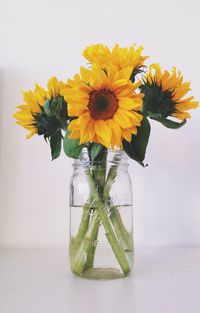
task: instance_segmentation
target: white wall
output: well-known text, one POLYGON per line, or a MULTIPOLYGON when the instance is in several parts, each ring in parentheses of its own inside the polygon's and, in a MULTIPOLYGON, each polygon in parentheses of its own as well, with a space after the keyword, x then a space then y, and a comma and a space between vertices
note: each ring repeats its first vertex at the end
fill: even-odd
MULTIPOLYGON (((0 246, 58 246, 66 244, 68 233, 68 185, 71 172, 71 161, 63 156, 54 162, 50 161, 49 148, 42 139, 36 136, 28 142, 25 138, 26 131, 15 125, 12 116, 15 105, 20 104, 22 99, 19 91, 32 88, 35 81, 44 85, 52 74, 64 80, 78 71, 80 65, 86 64, 81 55, 83 48, 92 43, 104 43, 111 46, 116 42, 127 46, 135 42, 144 46, 146 54, 152 56, 151 62, 160 62, 164 67, 168 68, 174 65, 181 69, 186 80, 192 80, 193 94, 199 99, 200 46, 199 41, 200 17, 199 19, 200 1, 171 0, 165 1, 103 0, 99 1, 37 0, 32 1, 22 0, 0 0, 0 134, 0 169, 1 191, 0 222, 0 246)), ((146 160, 149 164, 148 168, 142 169, 135 163, 131 163, 130 171, 133 179, 135 208, 134 213, 135 241, 137 245, 193 245, 200 244, 200 208, 199 177, 200 149, 199 144, 200 114, 197 110, 192 112, 193 117, 183 129, 172 131, 153 123, 150 143, 146 160)))

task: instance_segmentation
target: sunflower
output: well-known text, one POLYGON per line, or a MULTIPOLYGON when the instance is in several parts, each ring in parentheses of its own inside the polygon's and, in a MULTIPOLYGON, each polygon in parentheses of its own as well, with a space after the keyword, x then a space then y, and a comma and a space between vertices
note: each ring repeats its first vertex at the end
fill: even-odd
POLYGON ((140 109, 142 105, 142 94, 136 94, 135 91, 139 86, 140 82, 133 84, 129 79, 130 75, 132 71, 132 67, 128 67, 120 70, 116 67, 109 67, 106 71, 99 68, 92 68, 92 71, 81 67, 80 76, 76 75, 73 80, 69 80, 67 87, 60 92, 68 103, 68 112, 69 116, 78 117, 69 123, 69 129, 71 133, 69 137, 74 140, 80 138, 80 144, 91 142, 99 143, 108 148, 110 147, 114 148, 114 146, 121 147, 123 138, 130 142, 133 134, 137 134, 137 127, 140 126, 143 116, 136 111, 140 109))
POLYGON ((175 67, 172 68, 172 73, 166 70, 162 73, 161 67, 157 64, 152 64, 150 67, 149 72, 144 80, 144 84, 139 87, 144 94, 144 104, 143 111, 149 112, 147 114, 159 114, 165 118, 169 116, 175 117, 180 120, 184 120, 192 116, 186 111, 197 108, 199 103, 195 101, 193 96, 185 98, 184 97, 190 90, 190 82, 183 82, 183 77, 180 71, 177 71, 175 67))
POLYGON ((87 47, 83 52, 83 56, 94 66, 100 67, 101 68, 106 69, 110 66, 116 66, 119 70, 128 67, 132 67, 131 76, 133 72, 134 73, 137 74, 137 70, 142 67, 144 62, 148 57, 149 56, 142 56, 141 54, 143 50, 143 46, 139 46, 137 49, 135 45, 133 45, 129 48, 122 48, 117 44, 116 44, 111 51, 107 46, 100 44, 96 44, 98 45, 92 45, 87 47))
POLYGON ((45 115, 43 107, 46 100, 54 99, 60 95, 60 89, 64 89, 64 83, 59 81, 54 76, 48 80, 47 91, 36 83, 34 90, 30 90, 28 91, 22 92, 23 96, 24 104, 17 106, 20 110, 13 115, 17 120, 17 124, 18 124, 27 129, 30 133, 25 137, 30 139, 36 133, 40 134, 40 126, 42 121, 45 121, 46 116, 45 115))

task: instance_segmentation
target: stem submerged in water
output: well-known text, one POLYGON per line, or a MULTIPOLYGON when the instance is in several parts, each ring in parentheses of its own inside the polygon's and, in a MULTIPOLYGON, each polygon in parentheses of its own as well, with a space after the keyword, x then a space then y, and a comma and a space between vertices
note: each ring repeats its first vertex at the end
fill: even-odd
POLYGON ((77 236, 74 239, 71 244, 72 247, 71 252, 72 258, 71 263, 72 269, 76 274, 81 275, 85 270, 93 268, 98 234, 100 225, 102 223, 105 230, 105 234, 119 264, 125 276, 131 271, 131 266, 126 253, 132 251, 133 247, 132 239, 125 227, 122 220, 117 206, 112 205, 109 194, 117 173, 118 164, 120 160, 119 156, 115 156, 113 163, 106 178, 106 158, 98 164, 93 166, 91 171, 87 162, 83 164, 90 188, 90 199, 83 209, 82 219, 79 228, 77 236))
POLYGON ((126 255, 116 237, 110 221, 106 211, 105 209, 105 205, 104 204, 100 198, 98 193, 97 193, 93 179, 88 169, 86 167, 85 171, 88 181, 89 185, 96 203, 95 207, 98 213, 104 227, 106 236, 112 248, 115 255, 124 274, 128 274, 130 271, 130 267, 126 257, 126 255))

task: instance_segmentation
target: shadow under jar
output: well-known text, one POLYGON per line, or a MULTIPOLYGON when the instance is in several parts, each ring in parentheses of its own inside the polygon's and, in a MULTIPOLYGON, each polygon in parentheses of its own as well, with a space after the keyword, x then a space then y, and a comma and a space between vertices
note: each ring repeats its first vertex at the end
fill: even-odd
POLYGON ((70 188, 70 259, 71 269, 73 273, 84 278, 97 279, 111 279, 125 277, 130 273, 133 266, 133 240, 132 189, 130 177, 128 171, 128 159, 123 151, 104 151, 99 159, 91 162, 87 148, 83 148, 80 159, 74 160, 73 167, 73 171, 70 188))

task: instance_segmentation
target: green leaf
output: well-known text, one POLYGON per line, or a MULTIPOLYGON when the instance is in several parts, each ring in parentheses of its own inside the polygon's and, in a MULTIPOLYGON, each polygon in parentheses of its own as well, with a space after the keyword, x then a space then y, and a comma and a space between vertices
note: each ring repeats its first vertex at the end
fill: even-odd
POLYGON ((169 119, 162 118, 156 117, 151 117, 152 119, 157 121, 163 124, 165 127, 173 129, 177 129, 185 125, 186 123, 186 119, 181 122, 176 122, 169 119))
POLYGON ((61 144, 62 136, 61 131, 59 131, 57 132, 50 137, 50 142, 51 152, 52 160, 53 160, 59 157, 60 156, 61 148, 61 144))
POLYGON ((91 143, 88 148, 90 156, 91 161, 93 161, 97 159, 98 159, 98 158, 105 148, 103 145, 96 143, 91 143))
POLYGON ((64 139, 63 145, 64 149, 65 155, 71 158, 78 159, 81 153, 82 148, 83 150, 84 145, 80 145, 80 143, 79 139, 75 140, 73 140, 68 137, 70 133, 71 132, 67 131, 65 136, 64 139))
POLYGON ((144 167, 145 166, 143 162, 145 158, 146 150, 149 139, 150 133, 150 124, 147 118, 145 117, 143 117, 143 119, 141 123, 141 125, 138 129, 138 131, 137 135, 132 135, 132 139, 130 143, 125 140, 123 140, 123 147, 128 156, 139 163, 141 165, 144 167))

